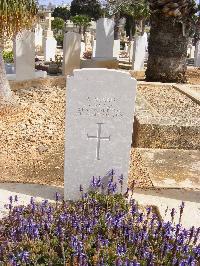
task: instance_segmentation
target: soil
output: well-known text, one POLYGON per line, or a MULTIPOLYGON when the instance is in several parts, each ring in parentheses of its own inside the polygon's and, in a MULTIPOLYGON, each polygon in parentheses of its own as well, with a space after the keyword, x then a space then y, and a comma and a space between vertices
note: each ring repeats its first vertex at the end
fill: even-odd
POLYGON ((145 98, 150 104, 162 118, 166 117, 178 121, 178 119, 185 123, 189 124, 190 123, 194 125, 199 124, 200 112, 200 105, 195 102, 191 99, 171 86, 159 86, 139 85, 138 90, 145 98))
MULTIPOLYGON (((0 112, 0 182, 19 182, 26 183, 45 184, 59 186, 63 186, 64 182, 64 139, 65 117, 65 92, 66 88, 48 84, 48 85, 37 86, 15 90, 15 96, 18 101, 17 107, 5 111, 7 112, 0 112)), ((136 150, 132 149, 131 154, 130 173, 129 180, 130 186, 148 187, 152 187, 152 183, 148 175, 143 172, 143 162, 139 154, 136 150), (137 173, 138 179, 134 181, 133 168, 137 173)), ((188 68, 187 75, 190 84, 200 84, 200 69, 196 68, 188 68)), ((189 108, 187 114, 195 113, 195 117, 199 117, 199 108, 187 102, 189 108)), ((151 96, 151 90, 147 91, 148 97, 157 108, 157 102, 154 102, 155 96, 151 96)), ((176 103, 182 99, 176 98, 172 104, 176 108, 176 103)), ((177 109, 176 112, 181 114, 181 110, 177 109)), ((187 109, 183 100, 184 109, 187 109)), ((169 109, 165 108, 165 111, 172 111, 169 109)), ((156 90, 153 93, 161 93, 156 90)), ((177 93, 173 94, 175 98, 177 93)), ((166 101, 169 100, 167 96, 166 101)))
MULTIPOLYGON (((199 85, 200 83, 200 68, 192 67, 188 66, 187 69, 186 75, 187 81, 188 84, 197 85, 199 85)), ((131 71, 133 70, 129 71, 133 77, 134 77, 139 81, 145 81, 145 71, 131 71)))
MULTIPOLYGON (((15 91, 15 96, 18 101, 17 107, 0 113, 0 182, 16 182, 42 184, 60 186, 64 186, 64 139, 65 117, 65 92, 66 88, 62 88, 57 86, 45 86, 35 87, 36 86, 25 89, 19 89, 15 91)), ((130 174, 130 185, 133 186, 133 173, 132 169, 142 164, 139 154, 132 149, 131 155, 130 174)), ((140 174, 140 179, 135 181, 135 186, 144 187, 153 186, 147 175, 141 171, 140 166, 136 169, 140 174)))
POLYGON ((200 83, 200 68, 192 67, 188 67, 186 75, 187 79, 187 83, 190 84, 199 85, 200 83))

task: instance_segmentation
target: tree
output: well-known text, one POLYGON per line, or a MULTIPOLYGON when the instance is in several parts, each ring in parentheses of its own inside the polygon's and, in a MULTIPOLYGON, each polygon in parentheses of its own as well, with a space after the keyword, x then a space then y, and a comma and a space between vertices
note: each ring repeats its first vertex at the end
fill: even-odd
POLYGON ((52 22, 52 28, 56 33, 60 30, 63 30, 65 25, 65 21, 61 18, 57 17, 56 16, 52 22))
POLYGON ((72 0, 71 5, 70 11, 72 16, 81 15, 85 15, 96 21, 97 20, 101 17, 102 13, 102 9, 99 0, 72 0))
POLYGON ((126 30, 128 31, 129 35, 129 40, 132 41, 134 34, 135 36, 136 30, 136 26, 138 22, 140 25, 140 34, 143 35, 144 33, 145 28, 146 20, 149 19, 149 8, 148 1, 146 0, 133 0, 133 1, 123 5, 122 8, 122 17, 123 15, 126 19, 126 30))
POLYGON ((70 16, 70 9, 69 11, 67 7, 56 7, 53 12, 52 15, 54 17, 62 18, 64 21, 69 20, 70 16))
POLYGON ((88 26, 89 28, 91 20, 90 18, 91 17, 89 17, 85 15, 77 15, 75 16, 70 18, 70 19, 73 23, 75 26, 79 28, 79 32, 80 34, 82 33, 84 34, 88 26))
POLYGON ((150 12, 151 10, 150 23, 151 26, 150 31, 150 35, 148 48, 149 52, 149 56, 147 65, 146 76, 147 81, 176 82, 185 82, 186 78, 185 76, 186 70, 187 47, 188 41, 194 22, 194 15, 197 10, 196 8, 196 4, 194 0, 177 0, 171 1, 161 0, 157 1, 153 0, 149 0, 150 4, 150 12))
POLYGON ((12 95, 8 80, 7 79, 4 61, 3 58, 3 45, 5 41, 12 38, 19 32, 26 28, 31 28, 32 25, 36 18, 37 10, 37 3, 33 0, 5 0, 7 1, 0 0, 0 25, 1 23, 0 32, 0 105, 4 105, 12 103, 12 95))
POLYGON ((146 0, 107 0, 106 9, 107 7, 108 13, 108 14, 113 15, 115 19, 115 36, 119 35, 118 34, 119 22, 122 17, 126 17, 126 30, 129 36, 129 40, 132 40, 136 30, 136 23, 140 22, 141 26, 142 24, 141 30, 141 34, 143 34, 146 19, 149 17, 149 10, 148 1, 146 0))

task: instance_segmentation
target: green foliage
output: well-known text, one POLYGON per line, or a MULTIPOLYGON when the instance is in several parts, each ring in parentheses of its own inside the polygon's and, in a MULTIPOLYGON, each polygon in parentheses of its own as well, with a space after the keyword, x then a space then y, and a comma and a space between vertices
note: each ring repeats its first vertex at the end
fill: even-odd
POLYGON ((63 34, 61 35, 62 34, 55 36, 56 42, 57 40, 57 45, 63 47, 64 35, 63 34))
POLYGON ((99 0, 73 0, 71 3, 71 7, 70 11, 72 16, 81 15, 85 15, 91 18, 92 19, 97 20, 101 17, 102 13, 102 9, 99 0))
MULTIPOLYGON (((19 206, 13 207, 18 200, 17 196, 13 197, 9 197, 10 205, 8 203, 9 215, 0 220, 0 265, 43 266, 58 265, 71 266, 86 265, 95 266, 99 265, 112 266, 117 265, 141 266, 154 265, 158 266, 171 265, 197 265, 200 258, 200 250, 198 244, 200 229, 193 226, 188 231, 182 226, 181 221, 185 204, 182 203, 179 210, 179 224, 174 224, 175 209, 170 210, 171 221, 165 222, 160 219, 158 213, 150 206, 140 208, 134 199, 127 200, 122 194, 115 194, 117 188, 115 182, 111 179, 108 184, 106 195, 99 192, 105 188, 100 178, 94 178, 91 184, 95 191, 88 193, 84 193, 81 185, 80 188, 80 195, 81 199, 77 201, 59 202, 60 197, 57 193, 55 203, 50 203, 46 200, 38 204, 32 197, 28 206, 19 206)), ((119 181, 122 193, 123 180, 122 176, 119 181)))
POLYGON ((13 63, 14 61, 13 51, 3 51, 3 56, 4 62, 9 63, 13 63))
POLYGON ((35 0, 0 0, 0 25, 1 23, 0 32, 0 40, 3 40, 8 39, 12 37, 19 32, 25 28, 31 28, 36 18, 37 10, 38 12, 37 5, 37 1, 35 0))
POLYGON ((140 20, 148 18, 150 14, 149 9, 148 1, 144 0, 138 0, 128 4, 123 4, 121 7, 121 11, 122 15, 127 15, 131 16, 136 20, 140 20))
POLYGON ((91 21, 90 17, 89 17, 85 15, 77 15, 75 16, 70 18, 70 19, 74 24, 75 26, 79 28, 79 32, 81 33, 83 29, 85 29, 91 25, 90 21, 91 23, 91 21))
POLYGON ((57 33, 59 30, 63 30, 64 29, 65 23, 63 19, 58 17, 54 17, 56 18, 52 21, 52 29, 56 31, 57 33))
POLYGON ((70 17, 70 9, 69 11, 67 7, 56 7, 53 12, 52 15, 52 16, 56 18, 56 17, 61 18, 65 21, 69 19, 70 17))

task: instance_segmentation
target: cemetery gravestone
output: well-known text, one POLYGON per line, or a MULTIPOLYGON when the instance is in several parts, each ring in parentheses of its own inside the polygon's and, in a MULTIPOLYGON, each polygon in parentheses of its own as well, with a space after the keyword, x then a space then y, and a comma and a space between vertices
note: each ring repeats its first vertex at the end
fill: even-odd
POLYGON ((63 75, 72 74, 74 69, 79 69, 80 67, 80 63, 81 45, 81 35, 77 33, 71 32, 69 32, 64 35, 63 52, 63 72, 62 70, 63 75))
POLYGON ((111 19, 106 18, 102 18, 98 20, 96 26, 96 50, 95 57, 104 58, 109 58, 109 59, 113 58, 113 54, 114 38, 114 21, 111 19))
POLYGON ((139 36, 135 38, 133 50, 132 68, 134 70, 143 70, 144 68, 144 62, 146 54, 147 42, 147 37, 145 33, 143 36, 139 36))
POLYGON ((56 50, 57 46, 57 42, 53 36, 53 31, 51 29, 51 21, 55 19, 52 17, 51 16, 51 12, 47 12, 48 16, 46 16, 47 24, 47 30, 45 30, 45 34, 43 42, 44 50, 44 59, 45 61, 49 61, 51 60, 55 61, 56 50))
POLYGON ((116 70, 100 69, 83 69, 74 71, 74 75, 68 78, 67 85, 66 121, 65 168, 65 199, 75 200, 80 197, 79 186, 83 186, 84 191, 88 190, 90 186, 90 182, 93 176, 100 176, 106 178, 106 174, 109 170, 114 169, 120 174, 124 174, 124 183, 126 187, 128 174, 130 150, 132 139, 133 124, 135 104, 136 86, 136 81, 127 73, 116 70))
POLYGON ((16 38, 14 43, 15 47, 14 48, 15 58, 16 76, 16 80, 22 80, 33 79, 35 76, 35 37, 33 32, 29 31, 26 30, 21 33, 18 34, 16 38))
POLYGON ((194 60, 194 65, 195 67, 199 67, 200 65, 200 41, 197 41, 195 49, 194 60))
POLYGON ((113 55, 113 56, 119 60, 120 50, 120 40, 114 40, 113 55))
POLYGON ((92 52, 92 57, 95 57, 96 51, 96 40, 93 41, 92 52))
POLYGON ((80 54, 81 58, 82 58, 86 50, 86 46, 84 42, 81 42, 81 56, 80 54))
POLYGON ((39 24, 37 24, 35 30, 35 46, 38 52, 41 51, 42 47, 43 37, 43 30, 41 25, 39 24))

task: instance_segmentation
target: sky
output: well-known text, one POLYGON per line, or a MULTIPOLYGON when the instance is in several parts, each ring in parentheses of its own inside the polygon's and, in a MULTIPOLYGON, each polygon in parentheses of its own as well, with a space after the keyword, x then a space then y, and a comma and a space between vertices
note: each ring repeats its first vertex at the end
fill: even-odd
MULTIPOLYGON (((39 0, 40 5, 41 4, 48 5, 50 1, 52 4, 58 5, 62 3, 62 2, 66 4, 72 3, 70 2, 73 0, 39 0)), ((199 3, 199 0, 196 0, 196 3, 199 3)))
POLYGON ((62 3, 62 2, 66 4, 72 3, 71 2, 71 0, 39 0, 40 5, 41 4, 48 5, 50 1, 52 4, 58 5, 62 3))

